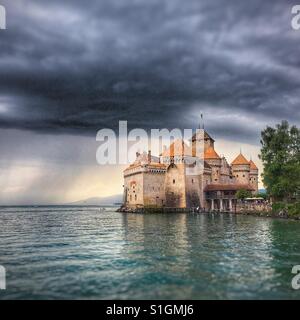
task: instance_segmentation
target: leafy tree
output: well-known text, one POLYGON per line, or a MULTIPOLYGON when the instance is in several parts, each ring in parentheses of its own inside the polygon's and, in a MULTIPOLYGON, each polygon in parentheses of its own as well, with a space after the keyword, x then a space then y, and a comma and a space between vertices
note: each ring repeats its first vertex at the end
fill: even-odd
POLYGON ((277 124, 275 128, 268 127, 261 132, 261 143, 262 145, 260 157, 262 160, 264 168, 264 172, 262 176, 264 184, 269 195, 276 201, 289 201, 294 198, 299 198, 300 188, 300 130, 295 126, 290 127, 288 121, 282 121, 282 124, 277 124))
POLYGON ((236 195, 237 199, 244 200, 246 198, 252 197, 251 196, 251 192, 247 190, 243 189, 241 189, 237 191, 236 195))
POLYGON ((259 192, 253 196, 257 198, 262 198, 266 200, 267 198, 267 194, 262 192, 259 192))

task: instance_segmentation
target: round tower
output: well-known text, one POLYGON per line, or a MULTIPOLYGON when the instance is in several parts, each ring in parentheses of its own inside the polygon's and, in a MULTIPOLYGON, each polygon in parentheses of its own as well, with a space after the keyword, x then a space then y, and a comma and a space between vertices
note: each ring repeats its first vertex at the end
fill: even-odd
POLYGON ((240 153, 234 160, 231 164, 232 168, 232 172, 233 176, 234 177, 237 184, 249 185, 250 181, 250 164, 248 160, 240 153))
POLYGON ((255 190, 255 193, 259 192, 258 191, 258 169, 254 162, 253 163, 252 158, 249 163, 250 165, 249 183, 255 190))

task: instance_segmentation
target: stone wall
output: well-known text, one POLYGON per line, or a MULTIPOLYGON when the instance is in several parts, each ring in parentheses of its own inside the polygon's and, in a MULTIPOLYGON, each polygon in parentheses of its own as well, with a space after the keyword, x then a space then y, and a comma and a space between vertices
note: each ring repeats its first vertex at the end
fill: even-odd
POLYGON ((259 192, 258 191, 258 170, 250 170, 249 179, 249 183, 255 190, 254 194, 255 193, 259 192))
POLYGON ((169 207, 173 207, 182 208, 186 207, 186 196, 185 189, 186 191, 185 182, 185 169, 184 164, 171 164, 168 168, 166 174, 165 184, 166 206, 169 207))
POLYGON ((143 190, 144 186, 143 172, 137 172, 137 173, 127 176, 124 179, 124 188, 126 195, 126 203, 125 201, 126 206, 130 207, 134 207, 143 206, 144 204, 143 190))
POLYGON ((156 207, 164 206, 166 204, 165 191, 165 173, 157 173, 145 172, 144 175, 144 188, 143 192, 144 200, 144 204, 145 206, 156 207))
POLYGON ((239 184, 249 184, 249 177, 250 169, 250 165, 233 165, 232 167, 232 171, 234 178, 235 176, 235 181, 239 184))
POLYGON ((201 179, 199 174, 197 175, 186 175, 185 179, 186 191, 186 202, 188 207, 196 207, 201 206, 201 190, 202 192, 201 179))

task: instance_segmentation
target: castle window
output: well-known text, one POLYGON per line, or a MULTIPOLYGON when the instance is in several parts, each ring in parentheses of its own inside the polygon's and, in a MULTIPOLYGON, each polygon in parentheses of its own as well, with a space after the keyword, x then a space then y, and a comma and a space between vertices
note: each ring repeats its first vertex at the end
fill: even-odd
POLYGON ((235 176, 238 178, 238 175, 235 176))
POLYGON ((130 201, 132 201, 132 195, 130 195, 130 201))
POLYGON ((135 195, 135 200, 137 200, 137 195, 135 195))
POLYGON ((175 179, 173 179, 173 184, 175 184, 175 179))
POLYGON ((192 183, 194 183, 194 179, 192 179, 192 183))
POLYGON ((245 175, 242 176, 245 177, 245 175))

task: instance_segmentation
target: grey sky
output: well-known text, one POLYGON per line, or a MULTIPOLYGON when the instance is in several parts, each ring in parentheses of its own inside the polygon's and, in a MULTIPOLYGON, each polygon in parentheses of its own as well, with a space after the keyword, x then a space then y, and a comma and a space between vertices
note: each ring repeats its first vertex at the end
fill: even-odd
MULTIPOLYGON (((16 131, 23 136, 21 145, 26 149, 31 148, 32 152, 29 163, 34 163, 36 159, 52 165, 52 172, 59 174, 61 166, 68 164, 68 171, 75 167, 74 149, 79 155, 84 146, 77 149, 78 140, 88 138, 91 147, 94 143, 96 131, 104 127, 116 128, 119 120, 128 120, 130 128, 192 128, 197 126, 201 111, 205 116, 206 127, 215 138, 258 146, 260 130, 268 124, 273 124, 284 119, 299 125, 300 121, 300 31, 293 31, 290 24, 293 1, 285 0, 253 0, 249 1, 233 0, 190 0, 184 1, 142 0, 128 0, 124 1, 108 0, 73 1, 1 0, 7 11, 7 30, 0 30, 0 101, 1 159, 2 177, 13 179, 7 172, 20 157, 15 147, 16 131), (55 141, 63 145, 58 148, 55 141), (73 135, 72 142, 67 139, 73 135)), ((40 189, 46 188, 47 177, 40 177, 40 189)), ((84 164, 96 165, 90 157, 84 164)))

